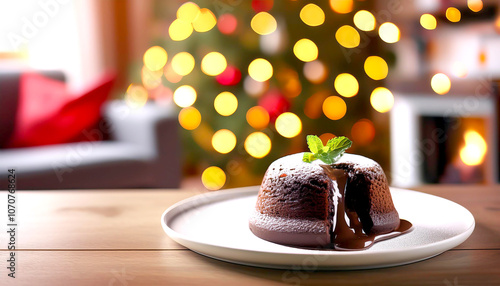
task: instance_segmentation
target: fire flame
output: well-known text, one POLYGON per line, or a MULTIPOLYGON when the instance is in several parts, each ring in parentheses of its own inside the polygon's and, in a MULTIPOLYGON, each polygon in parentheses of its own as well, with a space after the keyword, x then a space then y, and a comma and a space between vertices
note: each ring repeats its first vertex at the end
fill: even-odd
POLYGON ((464 163, 469 166, 476 166, 482 163, 486 154, 487 149, 487 145, 485 140, 479 133, 475 131, 470 130, 464 133, 465 146, 460 150, 460 157, 463 162, 464 163))

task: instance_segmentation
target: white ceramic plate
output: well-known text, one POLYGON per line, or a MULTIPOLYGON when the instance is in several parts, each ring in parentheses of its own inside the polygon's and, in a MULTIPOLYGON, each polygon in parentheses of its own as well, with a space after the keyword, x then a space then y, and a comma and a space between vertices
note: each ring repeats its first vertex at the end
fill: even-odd
POLYGON ((161 224, 167 235, 180 244, 200 254, 221 260, 241 264, 263 267, 300 270, 335 269, 362 269, 386 267, 406 264, 430 258, 459 245, 467 239, 473 231, 475 224, 472 214, 465 208, 453 202, 436 196, 409 190, 391 188, 393 200, 401 218, 410 221, 414 226, 413 231, 404 235, 374 244, 370 249, 357 251, 311 250, 284 246, 263 240, 253 235, 248 226, 248 218, 255 205, 258 186, 202 194, 182 201, 168 208, 162 215, 161 224))

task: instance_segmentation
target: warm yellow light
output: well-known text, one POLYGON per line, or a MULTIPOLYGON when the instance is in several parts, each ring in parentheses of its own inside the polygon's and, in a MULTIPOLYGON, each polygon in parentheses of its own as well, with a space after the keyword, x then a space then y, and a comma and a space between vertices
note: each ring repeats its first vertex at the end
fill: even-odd
POLYGON ((201 115, 199 111, 194 107, 190 107, 184 108, 179 112, 178 119, 179 122, 182 127, 187 130, 193 130, 197 128, 200 125, 201 121, 201 115))
POLYGON ((268 113, 267 110, 260 106, 254 106, 247 111, 246 115, 246 119, 249 125, 255 129, 260 130, 265 128, 268 126, 270 118, 268 113))
POLYGON ((308 39, 302 39, 298 41, 297 41, 293 48, 293 51, 296 57, 300 60, 305 62, 309 62, 317 59, 318 55, 318 49, 315 43, 312 41, 308 39))
POLYGON ((370 97, 370 102, 373 108, 377 111, 381 113, 389 112, 392 108, 394 103, 394 97, 391 91, 386 88, 382 87, 379 87, 374 89, 370 97))
POLYGON ((325 14, 323 10, 318 6, 314 4, 307 4, 301 9, 300 13, 300 17, 303 22, 307 25, 312 26, 318 26, 323 24, 325 20, 325 14))
POLYGON ((371 78, 375 80, 381 80, 387 77, 388 71, 388 66, 386 62, 383 58, 376 56, 371 56, 366 59, 366 60, 364 64, 364 69, 367 75, 371 78))
POLYGON ((290 112, 286 112, 279 115, 276 120, 275 125, 277 132, 284 137, 288 138, 292 138, 298 135, 302 130, 302 123, 300 119, 296 114, 290 112))
POLYGON ((208 123, 204 122, 201 122, 199 126, 195 129, 190 132, 196 144, 208 152, 212 152, 213 150, 212 143, 211 145, 211 140, 206 140, 213 137, 214 132, 208 123))
POLYGON ((333 11, 338 12, 336 13, 345 14, 351 12, 353 9, 353 0, 330 0, 330 5, 333 11))
POLYGON ((266 35, 271 33, 275 31, 277 27, 277 22, 275 18, 270 14, 266 12, 260 12, 253 17, 251 21, 251 27, 257 34, 262 35, 266 35))
POLYGON ((337 120, 343 118, 346 113, 347 109, 346 103, 345 102, 341 97, 335 96, 329 96, 329 97, 325 99, 322 105, 323 112, 329 119, 333 120, 337 120))
POLYGON ((216 132, 215 133, 212 138, 212 145, 214 149, 218 152, 222 154, 226 154, 232 151, 236 145, 237 139, 234 133, 229 130, 225 129, 221 129, 216 132))
POLYGON ((446 11, 446 17, 449 21, 454 22, 459 22, 461 18, 461 13, 457 8, 453 7, 448 7, 446 11))
POLYGON ((146 51, 143 58, 144 65, 150 70, 153 71, 157 71, 162 69, 166 65, 168 56, 167 57, 167 52, 161 47, 157 46, 153 46, 146 51))
POLYGON ((146 66, 143 66, 142 70, 141 71, 141 76, 142 82, 145 88, 148 89, 153 89, 161 85, 163 73, 162 70, 154 71, 149 70, 146 66))
POLYGON ((217 190, 221 189, 224 185, 226 181, 226 175, 224 171, 220 168, 215 166, 210 166, 212 167, 209 167, 203 171, 201 179, 204 186, 209 190, 217 190))
POLYGON ((198 5, 192 2, 187 2, 182 5, 181 5, 177 11, 177 18, 189 23, 192 23, 197 16, 200 11, 200 9, 198 5))
POLYGON ((125 96, 125 103, 129 106, 133 108, 139 108, 143 107, 146 103, 148 99, 148 92, 143 86, 134 84, 131 84, 128 88, 126 93, 125 96))
POLYGON ((181 41, 186 39, 192 34, 193 30, 191 23, 185 21, 180 19, 175 19, 171 24, 168 31, 170 38, 175 41, 181 41))
POLYGON ((178 87, 174 92, 173 97, 174 103, 180 107, 182 107, 182 108, 191 106, 196 101, 197 95, 196 91, 192 86, 186 85, 185 85, 178 87))
POLYGON ((270 62, 264 59, 260 58, 254 60, 249 64, 248 71, 250 77, 259 82, 263 82, 268 80, 272 77, 273 73, 273 68, 270 62))
POLYGON ((221 93, 215 98, 214 103, 214 107, 215 109, 220 115, 225 116, 229 116, 233 114, 237 109, 238 105, 238 101, 236 97, 233 93, 225 91, 221 93))
POLYGON ((262 158, 269 154, 272 145, 269 137, 265 133, 261 132, 253 132, 246 138, 244 143, 244 147, 248 154, 255 158, 262 158))
POLYGON ((467 4, 470 10, 474 11, 472 12, 477 12, 481 11, 483 7, 483 3, 482 0, 467 0, 467 4))
POLYGON ((442 73, 437 73, 432 77, 431 82, 431 86, 433 90, 437 93, 442 95, 448 93, 451 87, 451 82, 447 75, 446 75, 442 73))
POLYGON ((226 68, 227 67, 227 63, 226 59, 221 53, 217 52, 211 52, 209 53, 203 57, 201 64, 201 68, 204 73, 210 76, 216 76, 223 72, 226 68))
POLYGON ((172 68, 176 73, 182 76, 188 75, 193 69, 195 64, 195 60, 193 56, 190 53, 186 52, 180 52, 173 57, 171 62, 172 68))
POLYGON ((350 74, 346 73, 342 73, 337 76, 334 82, 334 86, 336 91, 341 95, 345 97, 351 97, 355 96, 358 92, 359 90, 359 86, 358 82, 355 77, 350 74))
POLYGON ((326 66, 324 63, 319 60, 315 60, 315 61, 308 62, 304 65, 303 72, 305 77, 311 82, 317 84, 321 83, 325 81, 328 75, 328 71, 326 66))
POLYGON ((437 21, 435 17, 433 15, 429 14, 422 14, 420 18, 420 23, 422 27, 428 30, 434 30, 437 26, 437 21))
POLYGON ((195 31, 200 32, 205 32, 209 31, 216 25, 217 21, 217 20, 214 14, 210 10, 206 8, 202 8, 197 15, 197 17, 193 20, 192 25, 195 31))
POLYGON ((358 121, 352 126, 351 131, 351 137, 353 141, 356 145, 362 146, 366 146, 370 144, 374 140, 375 136, 375 128, 372 122, 368 119, 361 119, 358 121))
POLYGON ((336 31, 335 37, 339 44, 346 48, 354 48, 358 46, 360 42, 360 36, 356 29, 351 26, 347 25, 345 25, 341 27, 336 31))
POLYGON ((464 164, 471 166, 476 166, 482 163, 486 154, 487 150, 487 146, 486 142, 482 136, 477 132, 472 130, 468 130, 464 135, 465 146, 460 150, 460 157, 464 164))
POLYGON ((376 24, 376 20, 373 14, 368 11, 364 10, 359 10, 354 16, 353 21, 357 28, 363 31, 371 31, 375 29, 376 24))
POLYGON ((387 22, 382 24, 379 28, 379 35, 382 40, 387 43, 394 43, 400 40, 400 32, 398 27, 394 24, 390 22, 387 22))

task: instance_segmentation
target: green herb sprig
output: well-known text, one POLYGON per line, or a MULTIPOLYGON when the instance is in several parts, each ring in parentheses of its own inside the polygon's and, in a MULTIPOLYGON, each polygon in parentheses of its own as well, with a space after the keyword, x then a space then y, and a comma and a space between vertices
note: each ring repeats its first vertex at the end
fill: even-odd
POLYGON ((347 138, 348 137, 341 136, 330 139, 325 146, 323 144, 321 140, 318 136, 314 135, 309 135, 306 137, 308 146, 311 152, 305 152, 303 156, 303 161, 309 163, 318 159, 322 161, 327 164, 332 164, 336 162, 352 144, 352 141, 347 138))

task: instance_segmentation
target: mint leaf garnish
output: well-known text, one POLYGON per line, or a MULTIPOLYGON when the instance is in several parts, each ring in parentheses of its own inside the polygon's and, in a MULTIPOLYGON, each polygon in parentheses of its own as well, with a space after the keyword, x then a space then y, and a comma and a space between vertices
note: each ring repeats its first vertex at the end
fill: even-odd
POLYGON ((308 146, 311 152, 304 153, 303 157, 303 161, 310 163, 315 160, 319 159, 327 164, 332 164, 336 162, 352 144, 352 141, 347 138, 343 136, 336 137, 331 139, 327 142, 326 146, 323 146, 321 139, 317 136, 313 135, 309 135, 306 137, 308 146))

